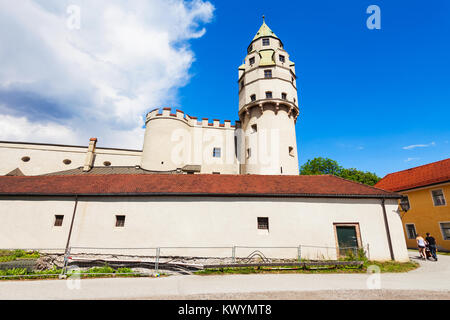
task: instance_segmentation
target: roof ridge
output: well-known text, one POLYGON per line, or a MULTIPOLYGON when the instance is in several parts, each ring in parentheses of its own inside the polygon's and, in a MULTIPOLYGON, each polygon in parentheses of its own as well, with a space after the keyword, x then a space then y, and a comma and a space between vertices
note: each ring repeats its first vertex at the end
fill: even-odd
POLYGON ((334 175, 330 175, 336 178, 337 178, 341 179, 345 181, 351 182, 362 185, 366 187, 372 188, 378 190, 386 192, 393 192, 391 191, 385 190, 377 187, 365 184, 357 181, 346 179, 342 177, 334 175))

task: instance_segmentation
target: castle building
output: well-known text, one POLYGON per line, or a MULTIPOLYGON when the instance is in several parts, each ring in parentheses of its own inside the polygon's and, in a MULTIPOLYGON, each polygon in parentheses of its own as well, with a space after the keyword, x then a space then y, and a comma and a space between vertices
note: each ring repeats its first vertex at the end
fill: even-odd
POLYGON ((139 253, 138 248, 164 248, 160 254, 229 256, 233 247, 242 246, 236 256, 245 257, 259 247, 268 256, 280 258, 300 258, 313 259, 337 259, 343 256, 348 248, 364 249, 369 259, 409 261, 398 209, 399 194, 331 176, 299 176, 295 126, 299 113, 295 67, 281 41, 264 22, 248 47, 245 62, 238 69, 239 98, 238 121, 200 119, 170 108, 154 109, 147 114, 143 150, 97 148, 97 139, 92 138, 87 147, 0 141, 0 179, 0 248, 85 248, 122 248, 124 254, 139 253), (201 253, 192 248, 213 250, 201 253))
POLYGON ((284 49, 282 41, 272 32, 264 21, 261 27, 248 47, 244 63, 238 68, 239 98, 238 119, 233 126, 230 120, 221 121, 217 119, 211 120, 187 115, 183 111, 166 108, 151 110, 146 117, 146 131, 142 150, 133 150, 102 148, 97 148, 97 139, 92 138, 88 147, 10 142, 0 142, 1 158, 0 175, 34 175, 51 174, 143 172, 148 173, 179 173, 299 175, 295 127, 299 112, 296 83, 295 66, 288 53, 284 49))

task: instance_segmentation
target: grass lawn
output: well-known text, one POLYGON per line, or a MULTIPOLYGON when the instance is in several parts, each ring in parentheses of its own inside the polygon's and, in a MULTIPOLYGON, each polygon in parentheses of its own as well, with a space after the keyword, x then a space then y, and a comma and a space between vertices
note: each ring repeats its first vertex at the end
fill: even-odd
POLYGON ((13 251, 9 250, 0 250, 0 262, 7 262, 22 259, 36 259, 40 257, 40 256, 39 252, 32 251, 16 250, 13 251))
POLYGON ((232 268, 227 268, 207 269, 196 272, 195 275, 209 275, 232 274, 248 274, 269 273, 273 273, 277 274, 282 273, 367 273, 367 268, 372 265, 375 265, 379 267, 381 272, 384 273, 388 272, 390 273, 407 272, 415 269, 419 267, 419 264, 414 262, 409 262, 403 263, 391 261, 386 262, 366 261, 361 267, 351 266, 323 267, 308 267, 304 268, 300 267, 299 268, 287 267, 254 267, 232 268))

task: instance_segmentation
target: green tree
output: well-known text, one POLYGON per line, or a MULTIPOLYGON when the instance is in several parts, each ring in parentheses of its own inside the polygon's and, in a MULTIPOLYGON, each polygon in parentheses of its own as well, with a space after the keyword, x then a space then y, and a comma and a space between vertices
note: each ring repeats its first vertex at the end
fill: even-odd
POLYGON ((327 158, 318 157, 308 161, 301 167, 300 171, 300 175, 314 175, 329 174, 337 176, 346 179, 354 181, 373 186, 378 182, 381 178, 374 173, 370 172, 366 172, 352 168, 347 169, 340 166, 337 161, 327 158))

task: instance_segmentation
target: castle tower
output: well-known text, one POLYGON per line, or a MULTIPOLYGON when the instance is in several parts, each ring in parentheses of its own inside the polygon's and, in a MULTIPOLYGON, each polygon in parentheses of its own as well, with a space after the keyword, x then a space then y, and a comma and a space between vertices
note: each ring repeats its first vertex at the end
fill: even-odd
POLYGON ((248 47, 244 63, 239 68, 239 117, 242 124, 242 145, 240 149, 241 157, 241 174, 247 174, 298 175, 299 173, 295 126, 296 120, 299 114, 295 69, 295 64, 291 61, 288 53, 284 50, 282 42, 263 20, 263 24, 248 47))

